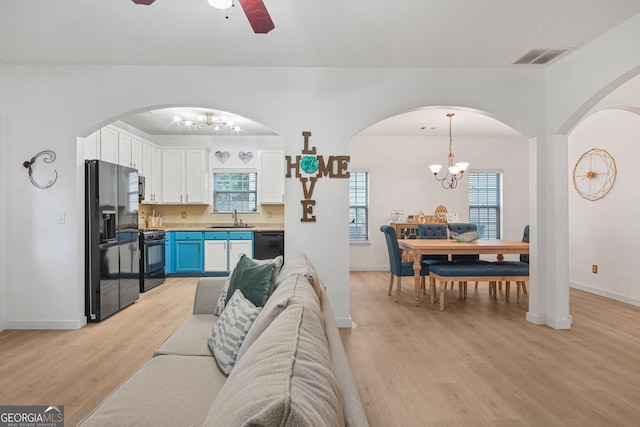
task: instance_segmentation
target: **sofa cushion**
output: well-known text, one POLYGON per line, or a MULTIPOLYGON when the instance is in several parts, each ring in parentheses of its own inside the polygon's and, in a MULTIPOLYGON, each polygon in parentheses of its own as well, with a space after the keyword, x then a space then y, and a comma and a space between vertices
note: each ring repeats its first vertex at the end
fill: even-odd
POLYGON ((208 410, 227 378, 217 367, 213 357, 199 357, 166 355, 152 358, 144 364, 116 389, 90 414, 79 425, 84 427, 105 426, 183 426, 202 425, 207 415, 208 410))
POLYGON ((230 284, 230 280, 228 279, 227 279, 224 284, 223 288, 217 301, 214 309, 213 314, 217 316, 220 316, 225 307, 227 301, 227 297, 230 284))
POLYGON ((276 279, 273 274, 275 269, 275 263, 259 264, 245 255, 242 255, 230 277, 230 284, 225 305, 228 303, 235 290, 240 289, 245 298, 252 302, 257 307, 262 307, 265 303, 269 295, 269 292, 272 287, 272 281, 276 279))
POLYGON ((208 342, 213 352, 219 367, 225 374, 229 374, 235 365, 239 349, 251 326, 257 316, 261 311, 261 307, 255 307, 249 300, 245 298, 240 290, 236 290, 229 301, 222 314, 211 330, 211 335, 208 342))
POLYGON ((191 356, 214 356, 207 342, 211 329, 219 317, 211 314, 195 314, 189 316, 156 350, 154 355, 167 355, 169 354, 191 356))
POLYGON ((314 266, 308 258, 304 254, 300 254, 293 257, 286 262, 276 280, 276 287, 278 286, 291 276, 298 274, 302 274, 307 277, 319 296, 320 291, 319 289, 322 285, 317 272, 314 266))
POLYGON ((206 426, 246 426, 250 425, 271 426, 344 426, 344 420, 341 397, 335 376, 332 370, 327 340, 316 315, 308 308, 299 304, 291 304, 283 311, 260 336, 239 361, 211 406, 204 424, 206 426))
POLYGON ((289 305, 293 303, 298 303, 306 306, 316 314, 324 328, 324 325, 319 300, 312 286, 307 278, 300 274, 291 276, 275 289, 274 293, 270 296, 262 310, 255 320, 243 342, 238 354, 238 359, 240 359, 248 349, 280 313, 289 305))

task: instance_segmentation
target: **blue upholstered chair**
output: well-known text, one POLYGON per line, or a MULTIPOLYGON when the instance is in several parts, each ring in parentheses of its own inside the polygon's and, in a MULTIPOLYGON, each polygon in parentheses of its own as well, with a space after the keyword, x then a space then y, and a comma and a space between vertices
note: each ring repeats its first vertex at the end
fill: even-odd
MULTIPOLYGON (((421 224, 418 227, 418 235, 419 239, 447 239, 447 228, 445 224, 431 223, 421 224)), ((423 255, 421 261, 424 264, 433 265, 448 262, 448 255, 444 254, 445 255, 423 255)))
MULTIPOLYGON (((413 262, 403 262, 398 244, 396 233, 393 227, 387 225, 383 225, 379 228, 385 235, 389 257, 391 275, 388 295, 391 295, 393 285, 394 277, 397 277, 396 295, 395 300, 397 303, 401 290, 401 277, 414 276, 413 262)), ((422 277, 422 285, 424 288, 424 276, 429 276, 429 265, 423 263, 420 274, 422 277)))
MULTIPOLYGON (((520 254, 520 261, 502 261, 501 264, 508 264, 521 269, 522 271, 526 271, 526 275, 530 274, 529 273, 529 254, 520 254)), ((523 235, 522 242, 525 242, 529 243, 529 225, 526 225, 524 229, 523 235)), ((524 293, 527 294, 527 286, 525 282, 521 283, 522 287, 524 293)))
MULTIPOLYGON (((473 231, 477 233, 477 225, 470 223, 449 223, 448 226, 450 232, 454 232, 460 234, 473 231)), ((480 260, 480 255, 452 255, 452 262, 476 262, 480 260)))
MULTIPOLYGON (((461 234, 467 232, 478 231, 477 225, 472 223, 449 223, 448 226, 449 231, 461 234)), ((457 263, 470 263, 487 262, 481 260, 479 255, 468 254, 470 255, 452 255, 451 261, 457 263)), ((477 280, 475 283, 475 289, 479 288, 477 280)), ((454 283, 451 283, 452 288, 454 283)))
MULTIPOLYGON (((529 243, 529 225, 526 225, 524 229, 523 235, 522 242, 526 242, 529 243)), ((521 254, 520 257, 520 261, 528 264, 529 262, 529 254, 521 254)))

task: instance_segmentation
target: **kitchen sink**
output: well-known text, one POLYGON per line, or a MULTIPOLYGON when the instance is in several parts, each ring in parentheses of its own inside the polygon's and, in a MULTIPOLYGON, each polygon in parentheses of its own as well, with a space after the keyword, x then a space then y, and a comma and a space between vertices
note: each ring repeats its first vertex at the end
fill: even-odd
POLYGON ((236 225, 230 224, 232 225, 216 225, 210 226, 207 228, 220 229, 239 229, 250 228, 254 228, 254 226, 252 225, 245 225, 247 224, 240 225, 236 225))

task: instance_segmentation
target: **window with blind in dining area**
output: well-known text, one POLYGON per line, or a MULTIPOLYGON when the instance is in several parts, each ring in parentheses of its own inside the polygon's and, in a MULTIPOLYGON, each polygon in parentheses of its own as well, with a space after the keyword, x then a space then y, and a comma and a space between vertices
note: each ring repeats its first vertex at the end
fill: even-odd
POLYGON ((469 173, 468 179, 469 185, 469 221, 477 225, 480 239, 501 239, 501 218, 502 196, 502 172, 496 171, 476 171, 469 173))

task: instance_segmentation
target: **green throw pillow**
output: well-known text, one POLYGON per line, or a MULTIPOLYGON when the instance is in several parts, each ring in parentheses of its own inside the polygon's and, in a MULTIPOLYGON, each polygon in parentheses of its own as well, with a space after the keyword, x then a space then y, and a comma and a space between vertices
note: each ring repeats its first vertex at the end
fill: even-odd
POLYGON ((274 280, 274 271, 276 267, 275 263, 259 264, 245 255, 242 255, 231 275, 228 293, 225 305, 234 293, 236 289, 240 289, 245 297, 257 307, 261 307, 265 304, 274 280))

